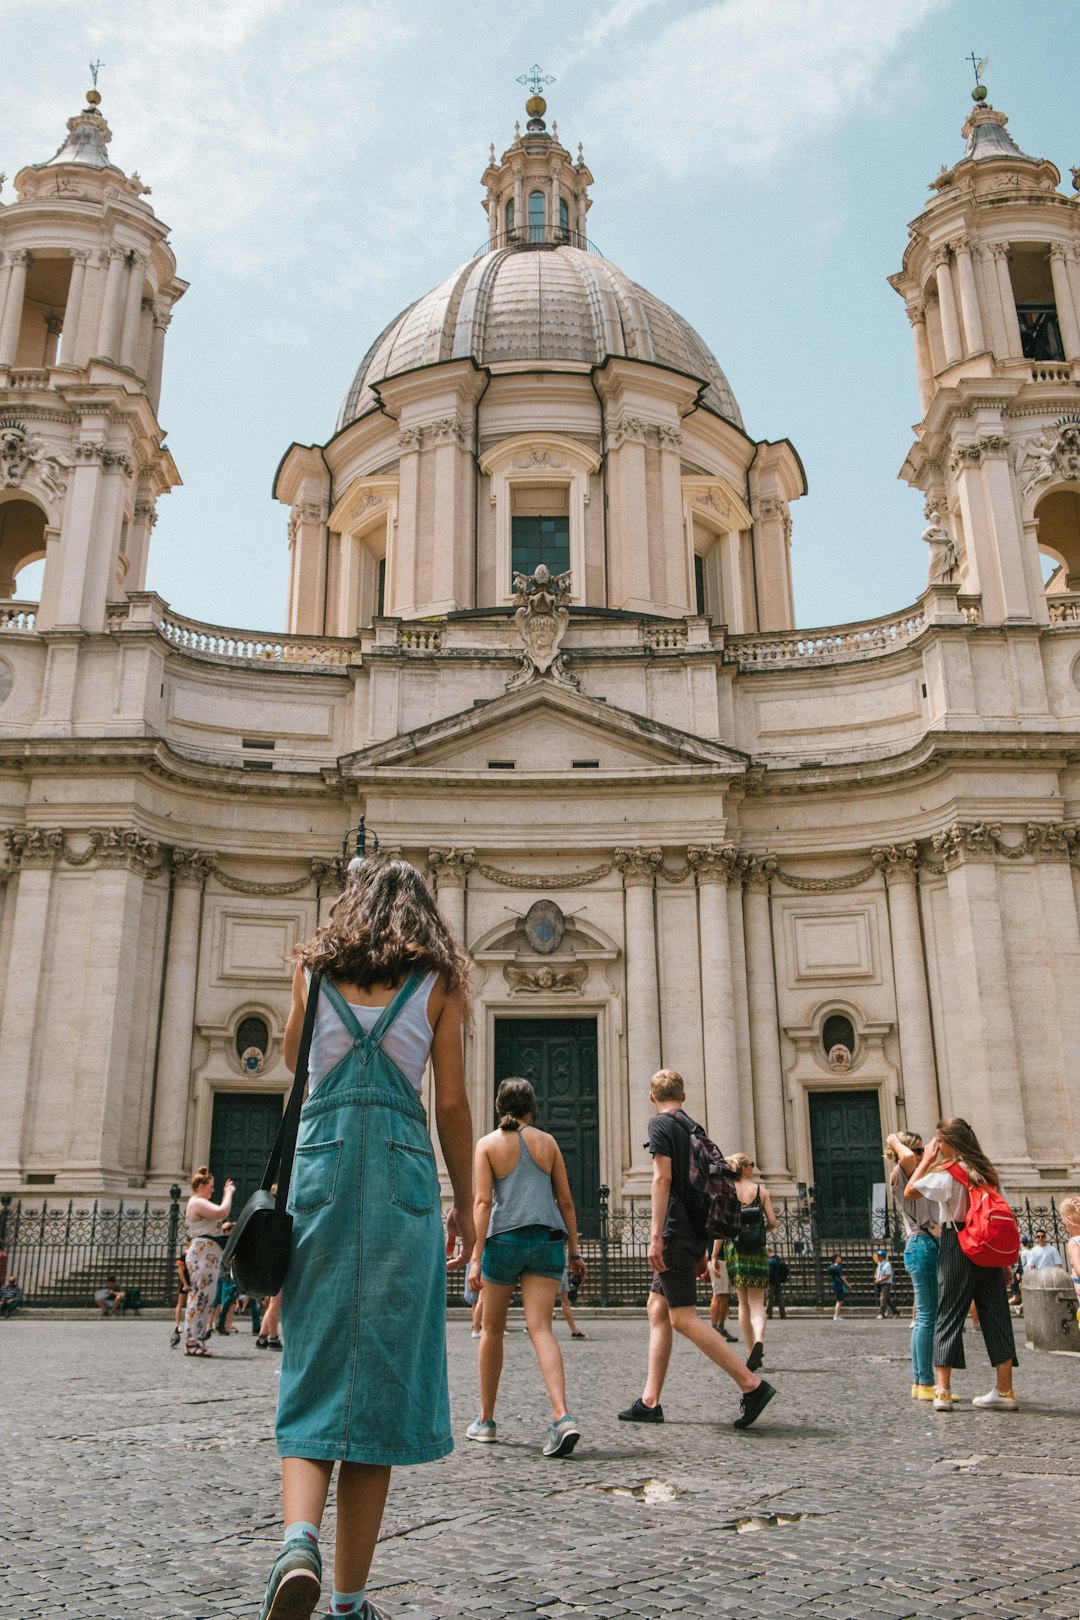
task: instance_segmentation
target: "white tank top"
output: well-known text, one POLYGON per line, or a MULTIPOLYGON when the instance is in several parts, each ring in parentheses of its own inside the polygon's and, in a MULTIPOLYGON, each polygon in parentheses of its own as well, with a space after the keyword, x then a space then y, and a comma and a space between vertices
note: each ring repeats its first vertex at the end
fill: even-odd
MULTIPOLYGON (((419 1093, 433 1038, 427 1010, 431 992, 439 977, 439 972, 434 970, 425 976, 418 988, 398 1014, 382 1043, 382 1048, 419 1093)), ((310 1050, 308 1090, 310 1094, 351 1048, 352 1037, 327 997, 320 994, 310 1050)), ((386 1008, 348 1002, 349 1008, 365 1033, 369 1033, 386 1008)), ((304 970, 310 988, 310 971, 304 970)))

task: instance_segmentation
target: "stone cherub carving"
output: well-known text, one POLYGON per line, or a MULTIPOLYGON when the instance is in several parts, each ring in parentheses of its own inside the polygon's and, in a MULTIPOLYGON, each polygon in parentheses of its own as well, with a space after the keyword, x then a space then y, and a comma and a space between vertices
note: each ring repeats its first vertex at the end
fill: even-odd
POLYGON ((553 577, 545 565, 539 564, 531 575, 516 573, 513 578, 516 608, 514 620, 524 645, 521 666, 507 682, 507 690, 514 690, 544 676, 567 688, 578 689, 580 682, 568 673, 559 649, 569 622, 568 606, 571 577, 569 571, 553 577))
POLYGON ((529 993, 555 993, 580 992, 588 975, 588 963, 561 966, 545 964, 534 969, 527 969, 508 963, 503 970, 508 983, 513 991, 529 993))
POLYGON ((941 524, 938 511, 930 511, 928 524, 920 537, 931 547, 928 578, 929 585, 949 583, 954 579, 959 563, 959 555, 955 540, 950 536, 941 524))
POLYGON ((9 420, 0 424, 0 484, 7 488, 18 488, 28 473, 34 472, 48 494, 62 496, 66 487, 66 475, 71 465, 67 458, 55 451, 47 452, 42 441, 21 423, 9 420))
POLYGON ((1071 481, 1080 480, 1080 423, 1064 422, 1044 429, 1038 436, 1026 438, 1018 445, 1015 456, 1015 468, 1020 479, 1022 495, 1027 496, 1032 490, 1056 477, 1071 481))

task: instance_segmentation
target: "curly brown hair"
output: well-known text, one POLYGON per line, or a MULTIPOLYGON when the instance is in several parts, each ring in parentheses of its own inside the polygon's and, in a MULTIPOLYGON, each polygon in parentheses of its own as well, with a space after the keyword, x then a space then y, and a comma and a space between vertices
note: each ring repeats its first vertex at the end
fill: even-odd
POLYGON ((365 988, 378 984, 395 985, 413 971, 440 972, 448 990, 463 990, 467 1001, 471 962, 463 946, 453 935, 420 873, 406 861, 377 855, 350 865, 345 889, 332 908, 326 923, 292 952, 295 959, 311 971, 325 973, 332 979, 365 988))

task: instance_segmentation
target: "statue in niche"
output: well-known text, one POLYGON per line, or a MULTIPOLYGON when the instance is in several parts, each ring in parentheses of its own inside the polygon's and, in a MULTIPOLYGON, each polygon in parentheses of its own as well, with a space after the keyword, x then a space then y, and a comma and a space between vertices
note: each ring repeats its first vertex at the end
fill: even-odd
POLYGON ((513 578, 516 608, 514 620, 524 645, 520 667, 507 682, 507 690, 513 691, 546 676, 565 688, 578 689, 580 682, 569 674, 559 649, 569 623, 568 604, 570 595, 571 575, 569 571, 553 577, 545 565, 539 564, 531 575, 516 573, 513 578))
POLYGON ((920 538, 931 547, 928 577, 928 585, 950 583, 956 574, 959 562, 958 548, 955 541, 941 525, 938 512, 932 511, 929 515, 929 521, 920 538))

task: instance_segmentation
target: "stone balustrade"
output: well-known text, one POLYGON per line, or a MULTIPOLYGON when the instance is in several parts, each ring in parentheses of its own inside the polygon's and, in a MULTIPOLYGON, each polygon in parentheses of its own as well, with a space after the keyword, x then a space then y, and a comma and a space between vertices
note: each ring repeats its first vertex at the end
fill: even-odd
POLYGON ((925 629, 927 621, 923 606, 917 605, 887 617, 851 625, 767 634, 756 633, 728 637, 727 646, 740 670, 753 672, 772 668, 807 667, 823 664, 860 661, 895 651, 908 644, 925 629))
POLYGON ((1031 371, 1031 380, 1036 383, 1071 383, 1073 379, 1073 366, 1067 362, 1047 361, 1032 362, 1031 371))
POLYGON ((1050 626, 1080 623, 1080 592, 1075 594, 1051 596, 1047 599, 1050 626))
POLYGON ((15 601, 0 603, 0 630, 21 631, 31 631, 35 630, 38 604, 15 601))
MULTIPOLYGON (((274 664, 325 669, 360 664, 361 656, 358 642, 344 638, 317 638, 248 631, 207 625, 181 617, 168 610, 158 616, 155 627, 170 644, 188 656, 217 663, 236 663, 274 664)), ((122 627, 110 618, 110 628, 122 627)))

